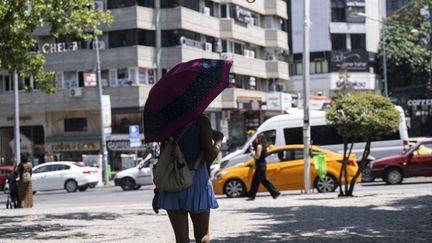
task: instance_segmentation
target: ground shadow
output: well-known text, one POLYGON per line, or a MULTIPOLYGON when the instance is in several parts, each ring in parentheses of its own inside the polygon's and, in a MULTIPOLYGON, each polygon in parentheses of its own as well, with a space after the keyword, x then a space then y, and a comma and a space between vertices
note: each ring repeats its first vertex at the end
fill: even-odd
POLYGON ((34 216, 25 215, 15 216, 0 216, 0 242, 4 239, 25 239, 48 240, 58 239, 59 240, 68 238, 91 239, 102 235, 92 235, 78 231, 78 230, 87 226, 65 224, 59 223, 56 220, 82 220, 86 221, 101 220, 114 220, 122 216, 120 214, 108 213, 67 213, 65 214, 49 214, 34 216), (70 232, 71 231, 77 231, 75 232, 70 232))
MULTIPOLYGON (((227 236, 212 239, 212 242, 429 242, 432 237, 432 196, 423 196, 419 197, 395 201, 389 205, 384 206, 368 206, 364 207, 350 206, 343 207, 319 206, 300 206, 280 208, 264 207, 240 210, 240 212, 254 215, 254 222, 258 222, 254 230, 234 236, 227 236)), ((328 200, 322 202, 328 204, 328 200)))
POLYGON ((69 220, 83 220, 87 221, 100 220, 114 220, 122 216, 120 214, 108 213, 90 213, 84 212, 86 213, 77 213, 57 214, 48 214, 44 215, 46 219, 50 220, 54 219, 54 220, 58 219, 69 220))

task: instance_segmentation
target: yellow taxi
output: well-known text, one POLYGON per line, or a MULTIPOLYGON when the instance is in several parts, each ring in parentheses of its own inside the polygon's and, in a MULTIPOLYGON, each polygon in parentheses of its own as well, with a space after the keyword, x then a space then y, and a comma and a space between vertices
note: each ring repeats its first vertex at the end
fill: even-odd
MULTIPOLYGON (((267 168, 266 172, 267 178, 278 190, 287 190, 304 189, 304 167, 303 144, 298 145, 290 145, 275 147, 269 147, 266 159, 267 163, 267 168)), ((225 194, 229 197, 237 197, 244 196, 250 189, 254 172, 254 160, 251 159, 245 163, 219 170, 212 181, 215 193, 220 195, 225 194)), ((318 192, 332 192, 337 188, 339 175, 342 164, 343 155, 315 146, 311 146, 312 153, 319 152, 324 153, 327 164, 327 173, 325 177, 321 179, 315 170, 313 157, 311 160, 311 183, 318 192)), ((349 182, 353 178, 358 169, 356 157, 353 153, 349 158, 347 167, 347 171, 349 182)), ((266 190, 260 183, 259 189, 260 193, 266 190)), ((358 178, 356 182, 360 182, 362 178, 358 178)))

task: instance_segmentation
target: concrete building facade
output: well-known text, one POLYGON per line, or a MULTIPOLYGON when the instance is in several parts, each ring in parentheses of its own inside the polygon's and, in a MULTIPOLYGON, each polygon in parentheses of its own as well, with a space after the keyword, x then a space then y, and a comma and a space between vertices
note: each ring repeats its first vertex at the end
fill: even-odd
MULTIPOLYGON (((327 0, 325 1, 314 1, 311 5, 311 26, 310 35, 311 67, 310 85, 311 95, 318 95, 335 96, 337 91, 344 87, 344 77, 348 76, 348 80, 356 90, 380 90, 382 85, 376 73, 376 63, 375 58, 378 48, 381 27, 379 22, 384 16, 385 1, 371 0, 327 0), (347 72, 341 73, 342 67, 346 67, 347 72)), ((303 9, 304 1, 290 0, 288 4, 290 35, 290 46, 292 50, 292 64, 290 68, 291 76, 287 89, 293 92, 302 93, 303 77, 302 56, 303 44, 302 40, 303 30, 303 9)))
MULTIPOLYGON (((212 126, 223 131, 231 141, 227 141, 232 148, 245 142, 247 130, 254 129, 268 116, 282 113, 290 105, 283 102, 289 76, 287 18, 287 3, 282 0, 257 1, 252 4, 242 0, 183 0, 179 1, 161 1, 160 23, 162 35, 161 62, 162 74, 179 63, 196 58, 232 59, 234 63, 229 77, 233 86, 216 98, 206 111, 211 118, 212 126), (267 97, 272 97, 272 104, 267 104, 267 97)), ((35 34, 38 50, 46 56, 46 69, 56 73, 57 93, 50 95, 40 92, 31 78, 20 82, 33 87, 32 93, 20 92, 20 107, 21 133, 32 142, 30 151, 38 162, 54 160, 81 160, 83 154, 99 154, 100 127, 98 93, 90 78, 96 66, 95 42, 77 39, 72 36, 56 38, 50 35, 47 29, 39 29, 35 34)), ((114 20, 112 26, 102 26, 103 35, 99 37, 101 53, 101 70, 104 94, 110 95, 113 135, 107 139, 111 166, 117 169, 121 153, 133 152, 128 143, 128 125, 137 124, 143 129, 142 112, 149 91, 156 80, 156 20, 153 0, 103 0, 95 1, 98 8, 111 10, 114 20)), ((0 77, 0 156, 5 164, 13 158, 9 143, 13 138, 13 85, 10 73, 1 72, 0 77)))

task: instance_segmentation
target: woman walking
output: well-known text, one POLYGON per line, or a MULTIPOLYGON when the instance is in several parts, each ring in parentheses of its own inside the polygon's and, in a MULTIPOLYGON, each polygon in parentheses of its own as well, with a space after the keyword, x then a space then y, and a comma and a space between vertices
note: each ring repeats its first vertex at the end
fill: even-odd
MULTIPOLYGON (((159 208, 166 209, 175 235, 176 242, 184 243, 189 242, 189 233, 188 218, 189 214, 193 223, 195 242, 210 242, 209 235, 209 226, 210 210, 218 207, 212 186, 209 180, 209 167, 220 151, 223 137, 223 133, 212 130, 210 120, 203 113, 209 105, 229 84, 229 71, 233 62, 226 60, 204 59, 195 59, 175 66, 158 81, 151 89, 144 108, 144 134, 146 143, 155 142, 160 142, 164 145, 173 138, 177 143, 180 150, 189 169, 195 170, 191 185, 188 179, 187 188, 182 187, 177 191, 165 186, 158 180, 159 186, 161 190, 155 189, 155 196, 153 200, 153 210, 158 213, 159 208)), ((175 157, 170 164, 170 157, 161 156, 159 166, 170 165, 179 166, 175 157)), ((169 152, 161 147, 161 155, 165 155, 169 152)), ((154 171, 161 171, 156 163, 154 171)), ((177 169, 181 170, 185 166, 181 164, 177 169)), ((172 148, 168 143, 165 148, 172 148)), ((164 179, 177 178, 172 176, 164 179)))
POLYGON ((254 150, 252 151, 252 155, 255 161, 255 171, 253 177, 251 188, 248 194, 248 200, 254 200, 259 186, 261 182, 275 200, 280 194, 280 192, 276 190, 272 183, 266 178, 266 162, 265 158, 267 155, 267 142, 263 134, 258 134, 255 141, 254 146, 254 150))
POLYGON ((223 137, 223 134, 217 131, 212 131, 209 119, 203 115, 195 121, 192 124, 180 139, 178 143, 182 152, 184 155, 190 169, 192 169, 194 163, 197 159, 201 151, 203 155, 202 161, 199 165, 193 180, 193 185, 179 192, 155 191, 155 198, 153 202, 156 213, 159 208, 166 209, 175 234, 176 242, 189 242, 188 214, 191 217, 194 229, 195 242, 210 242, 209 237, 209 225, 210 209, 214 209, 218 207, 212 186, 209 180, 209 166, 219 153, 223 137))
POLYGON ((29 208, 33 207, 33 200, 32 183, 31 179, 32 175, 32 163, 28 160, 27 156, 22 155, 21 158, 21 162, 18 167, 19 182, 18 183, 18 203, 20 208, 29 208))

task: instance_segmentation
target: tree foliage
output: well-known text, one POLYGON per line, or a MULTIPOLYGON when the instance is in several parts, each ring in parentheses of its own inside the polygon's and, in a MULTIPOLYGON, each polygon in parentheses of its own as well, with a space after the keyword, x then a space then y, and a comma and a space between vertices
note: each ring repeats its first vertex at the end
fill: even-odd
POLYGON ((429 36, 430 27, 428 19, 420 15, 420 9, 428 5, 432 8, 432 0, 412 0, 408 5, 400 9, 393 15, 385 20, 378 53, 378 60, 380 72, 383 70, 383 52, 385 47, 387 62, 387 71, 389 88, 399 87, 420 84, 426 84, 429 78, 429 73, 431 70, 430 60, 432 53, 431 48, 425 42, 429 36), (416 33, 412 33, 415 28, 416 33))
POLYGON ((1 0, 0 5, 0 69, 4 69, 11 72, 17 71, 21 77, 28 77, 32 74, 39 88, 49 93, 54 92, 54 81, 53 74, 44 70, 45 59, 42 54, 34 51, 36 44, 33 34, 38 28, 47 28, 54 37, 69 35, 74 35, 79 38, 90 39, 93 35, 94 28, 102 23, 109 24, 113 21, 109 11, 92 10, 93 0, 1 0))
POLYGON ((339 176, 339 182, 343 176, 347 177, 346 168, 354 142, 365 141, 366 143, 365 148, 359 164, 359 169, 356 175, 350 183, 350 188, 348 189, 348 182, 345 178, 345 193, 340 185, 340 195, 347 196, 352 196, 355 181, 363 170, 370 152, 370 142, 380 140, 383 136, 396 132, 400 122, 400 115, 396 108, 389 99, 377 94, 369 92, 346 93, 340 97, 335 101, 335 105, 328 109, 326 113, 326 118, 329 124, 333 125, 339 134, 343 138, 344 146, 344 155, 341 172, 339 176))

